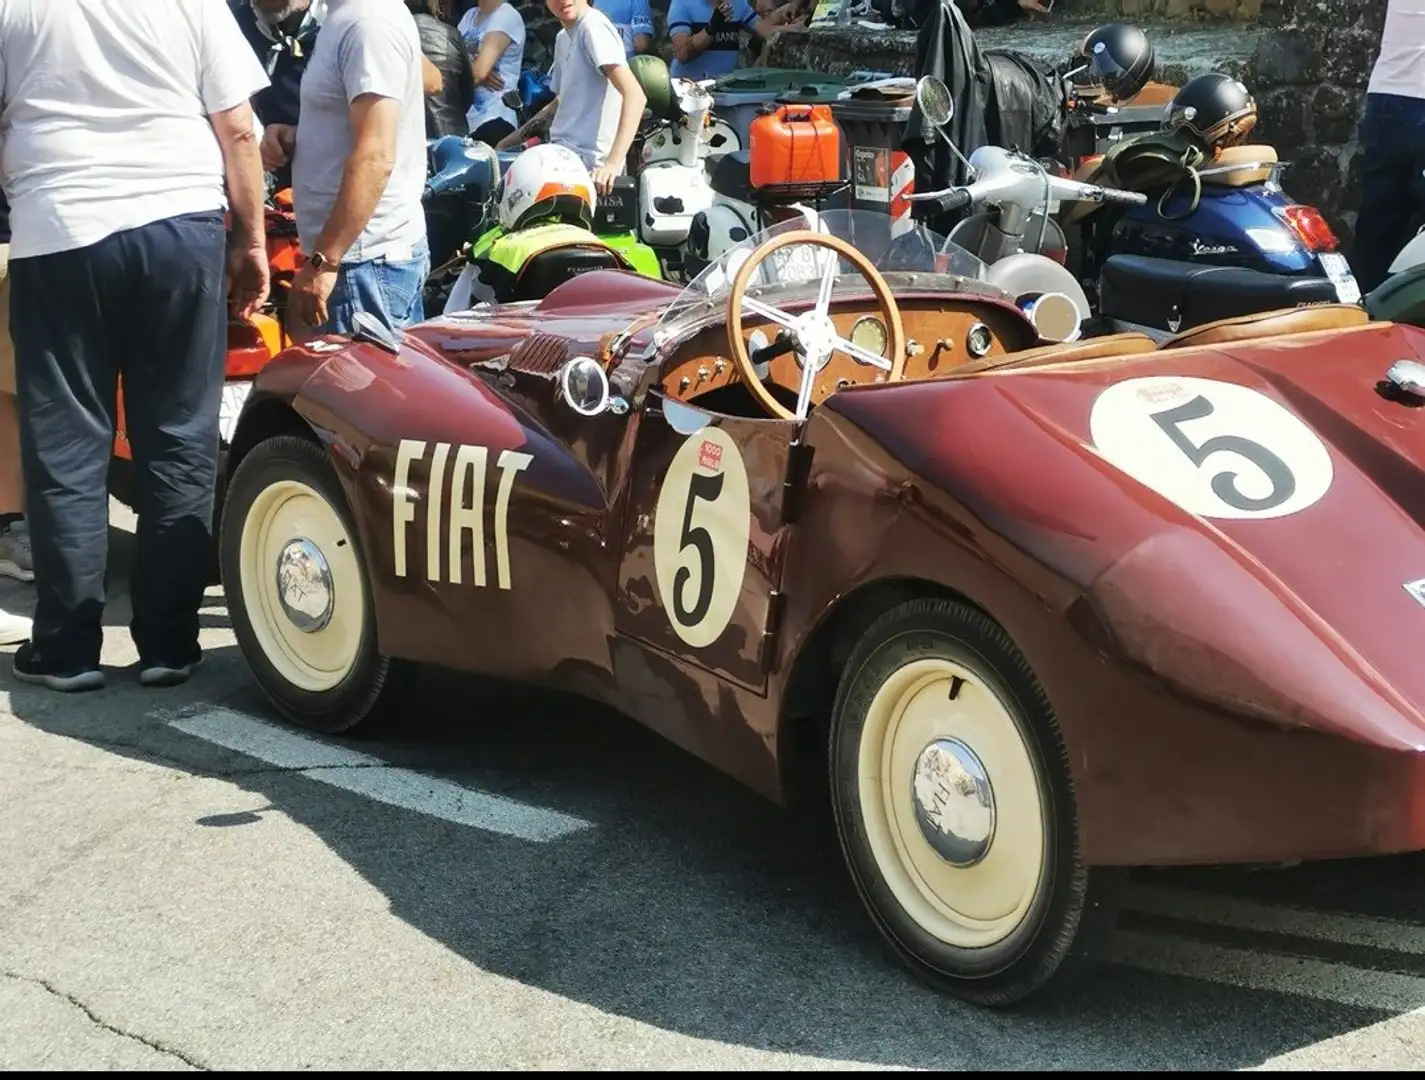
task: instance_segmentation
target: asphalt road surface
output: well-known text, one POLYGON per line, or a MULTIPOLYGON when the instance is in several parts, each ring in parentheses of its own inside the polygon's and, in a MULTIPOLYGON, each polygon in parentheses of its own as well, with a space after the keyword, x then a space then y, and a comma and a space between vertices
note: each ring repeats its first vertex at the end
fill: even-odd
MULTIPOLYGON (((111 688, 73 698, 15 684, 0 658, 0 1067, 17 1068, 771 1068, 1054 1069, 1420 1068, 1425 1056, 1425 859, 1394 859, 1287 869, 1144 872, 1133 884, 1108 963, 1069 1000, 1006 1014, 976 1010, 928 992, 885 955, 845 880, 832 833, 818 820, 781 811, 629 721, 572 700, 521 693, 443 674, 425 678, 405 730, 370 740, 314 740, 276 722, 249 678, 216 588, 204 615, 208 663, 187 687, 146 691, 133 679, 124 587, 130 520, 116 510, 114 588, 104 649, 111 688)), ((29 586, 5 582, 0 604, 28 611, 29 586)))

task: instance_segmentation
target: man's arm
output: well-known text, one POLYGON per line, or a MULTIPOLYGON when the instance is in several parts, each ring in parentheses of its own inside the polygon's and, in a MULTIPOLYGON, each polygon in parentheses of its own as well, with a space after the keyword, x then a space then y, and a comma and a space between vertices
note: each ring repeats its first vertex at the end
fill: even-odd
POLYGON ((439 70, 429 58, 422 54, 421 60, 423 91, 428 96, 439 93, 443 87, 443 78, 439 70))
POLYGON ((335 205, 312 250, 321 253, 334 267, 366 227, 380 200, 395 164, 400 107, 398 100, 375 94, 362 94, 351 101, 349 112, 353 136, 353 149, 346 160, 335 205))
POLYGON ((628 64, 610 65, 600 68, 622 98, 618 127, 607 158, 595 168, 593 175, 596 187, 602 194, 611 190, 613 177, 620 172, 630 150, 646 106, 646 96, 628 64))
POLYGON ((653 29, 652 15, 648 0, 634 0, 632 7, 631 30, 635 53, 640 54, 647 54, 651 48, 653 29))
POLYGON ((233 220, 233 240, 252 246, 265 246, 265 186, 251 106, 244 102, 232 108, 212 114, 209 118, 222 151, 227 189, 233 220))

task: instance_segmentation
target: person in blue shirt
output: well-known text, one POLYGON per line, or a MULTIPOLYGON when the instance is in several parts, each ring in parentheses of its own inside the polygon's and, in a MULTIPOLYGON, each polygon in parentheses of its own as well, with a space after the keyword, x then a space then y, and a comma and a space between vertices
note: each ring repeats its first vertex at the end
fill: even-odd
POLYGON ((745 0, 672 0, 667 18, 674 58, 669 72, 673 77, 699 80, 716 78, 734 71, 738 66, 741 37, 744 32, 751 32, 764 39, 774 30, 790 24, 797 5, 785 4, 766 16, 759 16, 745 0))
POLYGON ((652 43, 653 25, 649 0, 592 0, 591 6, 600 11, 612 22, 622 37, 627 56, 648 53, 652 43))

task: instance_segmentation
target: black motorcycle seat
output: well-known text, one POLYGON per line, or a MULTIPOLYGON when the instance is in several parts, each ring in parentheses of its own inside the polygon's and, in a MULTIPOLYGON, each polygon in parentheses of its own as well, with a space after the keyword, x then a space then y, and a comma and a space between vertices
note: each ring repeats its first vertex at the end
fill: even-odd
POLYGON ((753 190, 750 184, 750 150, 742 149, 725 154, 719 159, 714 167, 710 180, 710 186, 714 192, 732 200, 748 203, 754 202, 753 190))
POLYGON ((1266 311, 1339 302, 1334 284, 1324 276, 1289 276, 1236 267, 1217 266, 1132 255, 1114 255, 1105 262, 1099 280, 1099 313, 1102 317, 1176 333, 1213 321, 1266 311))

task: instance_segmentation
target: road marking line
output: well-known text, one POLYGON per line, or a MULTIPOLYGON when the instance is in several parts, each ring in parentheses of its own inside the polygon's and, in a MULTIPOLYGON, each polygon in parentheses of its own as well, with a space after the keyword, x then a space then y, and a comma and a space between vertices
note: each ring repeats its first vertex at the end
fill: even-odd
POLYGON ((1349 1006, 1403 1013, 1425 1006, 1425 978, 1358 968, 1347 965, 1305 958, 1286 957, 1223 946, 1204 944, 1148 932, 1117 930, 1110 936, 1103 958, 1109 962, 1135 968, 1248 989, 1303 996, 1349 1006))
POLYGON ((328 744, 232 710, 220 709, 168 721, 169 726, 192 736, 323 783, 387 804, 459 824, 534 842, 551 841, 593 827, 591 821, 465 787, 452 782, 388 764, 372 756, 328 744))
POLYGON ((1353 915, 1272 905, 1215 894, 1156 885, 1134 883, 1124 892, 1123 907, 1127 910, 1238 929, 1277 933, 1353 946, 1367 947, 1425 956, 1425 927, 1406 922, 1366 915, 1353 915))

